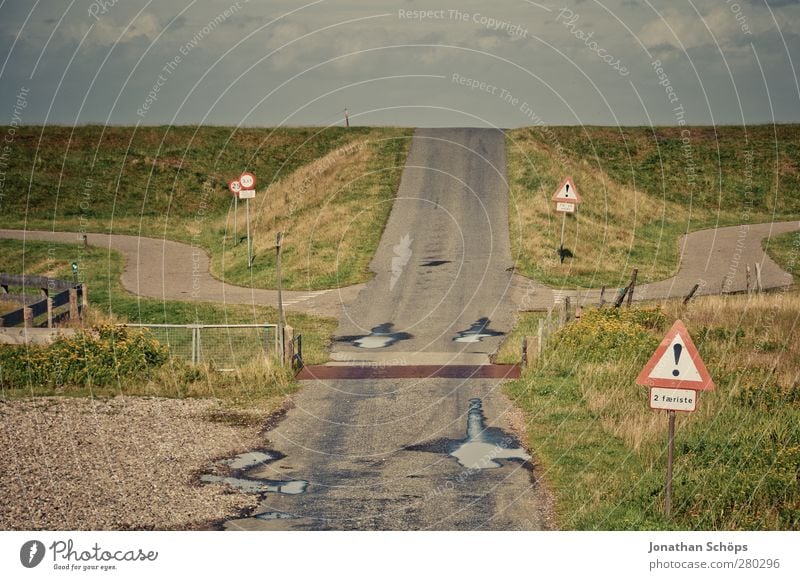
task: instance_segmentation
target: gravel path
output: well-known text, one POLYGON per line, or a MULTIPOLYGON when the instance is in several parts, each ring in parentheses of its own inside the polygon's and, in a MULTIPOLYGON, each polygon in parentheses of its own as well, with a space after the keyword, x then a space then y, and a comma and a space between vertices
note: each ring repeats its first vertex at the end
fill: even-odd
POLYGON ((215 522, 232 517, 258 504, 257 496, 226 492, 223 486, 206 486, 196 482, 196 475, 215 459, 254 448, 264 443, 257 426, 234 426, 209 420, 209 416, 216 408, 214 401, 131 398, 118 397, 108 401, 50 398, 0 403, 0 446, 3 450, 3 460, 0 464, 0 529, 5 530, 118 530, 141 529, 171 530, 212 528, 215 522))

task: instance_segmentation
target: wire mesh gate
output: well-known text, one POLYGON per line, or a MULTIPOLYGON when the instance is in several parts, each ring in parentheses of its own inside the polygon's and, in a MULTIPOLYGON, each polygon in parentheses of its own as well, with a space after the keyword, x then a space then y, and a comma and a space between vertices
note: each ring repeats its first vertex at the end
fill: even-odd
POLYGON ((208 364, 218 370, 232 370, 247 364, 262 361, 271 356, 280 358, 280 348, 277 324, 189 324, 185 325, 173 324, 124 324, 128 327, 148 329, 154 338, 169 349, 170 356, 182 359, 193 364, 208 364))

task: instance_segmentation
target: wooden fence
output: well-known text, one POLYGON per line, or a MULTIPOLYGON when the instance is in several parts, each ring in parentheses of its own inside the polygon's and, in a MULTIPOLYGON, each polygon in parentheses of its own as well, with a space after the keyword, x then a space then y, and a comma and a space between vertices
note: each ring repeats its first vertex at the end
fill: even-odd
MULTIPOLYGON (((9 287, 30 288, 38 289, 40 293, 40 299, 12 312, 5 313, 0 316, 0 327, 12 327, 21 325, 27 328, 41 327, 52 328, 56 324, 64 320, 80 320, 83 309, 88 305, 88 296, 85 283, 75 284, 67 281, 48 278, 40 276, 32 276, 0 274, 0 298, 19 299, 19 295, 9 294, 9 287), (36 317, 47 315, 41 323, 35 324, 36 317), (69 307, 57 314, 56 310, 64 306, 69 307), (61 292, 52 293, 56 290, 61 292)), ((23 298, 23 303, 28 301, 23 298)))

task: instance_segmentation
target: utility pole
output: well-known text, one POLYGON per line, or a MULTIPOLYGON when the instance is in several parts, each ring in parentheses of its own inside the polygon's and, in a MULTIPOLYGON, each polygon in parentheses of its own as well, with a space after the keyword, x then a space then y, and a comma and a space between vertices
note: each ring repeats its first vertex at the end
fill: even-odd
POLYGON ((345 108, 344 112, 345 116, 346 126, 348 128, 350 127, 349 118, 349 113, 347 108, 345 108))
POLYGON ((285 321, 282 297, 282 280, 281 259, 282 237, 282 232, 279 231, 276 235, 276 267, 277 281, 278 303, 279 320, 278 323, 279 341, 281 346, 281 360, 284 360, 285 356, 285 340, 284 333, 285 321))

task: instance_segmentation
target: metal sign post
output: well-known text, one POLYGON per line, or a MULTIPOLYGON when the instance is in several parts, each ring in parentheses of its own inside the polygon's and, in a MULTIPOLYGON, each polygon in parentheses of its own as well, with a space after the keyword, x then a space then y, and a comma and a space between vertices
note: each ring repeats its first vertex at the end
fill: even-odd
POLYGON ((564 241, 566 217, 567 213, 575 213, 577 208, 577 204, 581 203, 581 198, 576 189, 571 177, 566 177, 552 197, 552 201, 556 202, 556 211, 562 213, 562 223, 559 253, 560 263, 564 262, 565 255, 564 248, 564 241))
POLYGON ((251 240, 250 231, 250 220, 249 203, 250 199, 248 197, 246 200, 246 211, 247 233, 247 258, 248 268, 251 268, 252 264, 251 240))
POLYGON ((255 185, 256 181, 255 176, 251 173, 245 172, 238 179, 242 189, 239 193, 239 197, 246 200, 247 241, 247 262, 248 268, 252 268, 252 248, 250 228, 250 220, 249 203, 250 199, 255 198, 255 185))
POLYGON ((674 447, 675 429, 675 410, 668 410, 669 417, 668 438, 667 467, 667 471, 665 489, 665 515, 668 520, 671 516, 672 506, 672 490, 673 468, 674 447))
POLYGON ((636 379, 636 383, 650 388, 649 400, 651 410, 666 410, 668 414, 668 439, 664 510, 666 518, 670 519, 672 511, 672 489, 676 411, 689 412, 695 411, 699 391, 714 390, 714 384, 684 324, 678 319, 673 325, 636 379))
POLYGON ((278 326, 281 349, 281 361, 285 359, 285 350, 284 330, 285 322, 282 295, 282 278, 281 259, 282 237, 282 232, 278 232, 276 235, 276 265, 277 287, 278 307, 279 317, 278 326))
POLYGON ((237 225, 238 209, 238 201, 242 186, 239 180, 232 180, 228 185, 229 190, 234 197, 234 246, 238 245, 238 229, 237 225))

